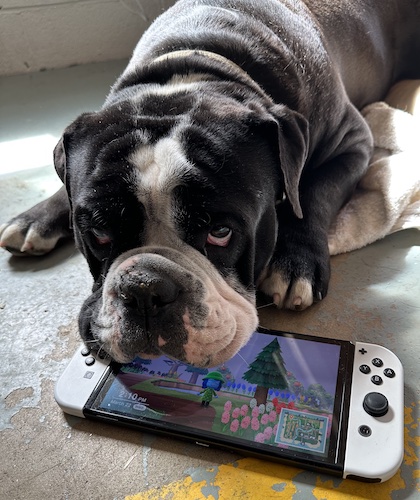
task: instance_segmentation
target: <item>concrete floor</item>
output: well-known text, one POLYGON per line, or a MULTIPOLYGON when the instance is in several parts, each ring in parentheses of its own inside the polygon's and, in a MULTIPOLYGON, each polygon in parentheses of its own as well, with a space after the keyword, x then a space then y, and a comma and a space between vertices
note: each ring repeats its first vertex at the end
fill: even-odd
MULTIPOLYGON (((268 308, 260 309, 262 326, 381 344, 398 354, 405 368, 406 438, 404 464, 396 476, 384 484, 372 485, 334 479, 321 475, 195 446, 179 441, 65 416, 53 400, 53 385, 78 343, 76 320, 80 305, 89 292, 91 281, 85 262, 71 243, 63 245, 48 257, 19 259, 0 251, 0 499, 122 499, 131 494, 137 499, 219 499, 250 498, 338 499, 342 498, 403 499, 420 497, 419 445, 420 363, 420 233, 414 229, 388 237, 359 251, 333 258, 333 274, 329 295, 323 302, 302 313, 287 313, 268 308)), ((50 148, 68 122, 81 112, 98 108, 113 80, 123 67, 123 61, 0 79, 0 222, 5 221, 53 192, 59 184, 50 162, 50 148), (34 154, 31 136, 42 149, 34 154), (44 149, 48 144, 48 158, 44 149)))

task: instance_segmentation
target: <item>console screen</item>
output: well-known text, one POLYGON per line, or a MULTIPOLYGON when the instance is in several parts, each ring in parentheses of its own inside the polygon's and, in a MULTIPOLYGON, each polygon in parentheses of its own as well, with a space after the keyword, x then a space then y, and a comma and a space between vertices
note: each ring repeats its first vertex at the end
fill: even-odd
POLYGON ((334 461, 339 423, 343 388, 338 375, 343 369, 342 343, 332 340, 319 339, 291 334, 272 334, 255 332, 249 342, 230 360, 220 365, 209 368, 199 368, 165 357, 150 360, 137 358, 130 364, 120 366, 119 370, 109 378, 90 404, 90 410, 124 416, 143 424, 157 423, 167 430, 205 438, 209 442, 213 440, 268 450, 276 453, 309 456, 318 460, 334 461))

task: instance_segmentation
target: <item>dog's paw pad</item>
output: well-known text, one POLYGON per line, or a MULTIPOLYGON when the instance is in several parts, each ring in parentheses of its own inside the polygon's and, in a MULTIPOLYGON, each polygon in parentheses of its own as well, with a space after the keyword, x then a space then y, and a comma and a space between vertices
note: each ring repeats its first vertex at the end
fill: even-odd
POLYGON ((55 236, 51 237, 46 237, 41 235, 32 224, 28 228, 24 222, 15 221, 8 224, 3 224, 0 228, 0 246, 16 256, 36 256, 43 255, 51 251, 56 245, 59 237, 55 236))
POLYGON ((312 288, 312 285, 308 279, 300 278, 291 283, 282 273, 278 271, 274 271, 267 277, 263 280, 259 287, 262 292, 272 298, 274 304, 279 308, 285 308, 293 310, 303 310, 313 304, 314 300, 312 288))

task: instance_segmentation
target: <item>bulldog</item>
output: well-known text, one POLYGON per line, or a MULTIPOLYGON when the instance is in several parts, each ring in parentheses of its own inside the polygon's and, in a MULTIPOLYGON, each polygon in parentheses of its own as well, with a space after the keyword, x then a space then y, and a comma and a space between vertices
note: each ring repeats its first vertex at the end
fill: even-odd
POLYGON ((180 0, 150 26, 139 42, 128 65, 111 90, 101 110, 80 115, 65 131, 54 152, 55 167, 64 187, 53 196, 1 227, 1 246, 16 255, 38 255, 50 252, 61 238, 73 235, 91 270, 94 281, 92 295, 85 301, 80 314, 80 333, 85 342, 103 349, 119 362, 128 362, 138 355, 145 358, 163 354, 200 366, 216 365, 231 357, 247 340, 258 324, 255 303, 257 287, 279 307, 301 310, 326 296, 330 274, 327 234, 330 225, 367 168, 373 147, 370 132, 358 109, 382 98, 398 78, 420 78, 420 2, 411 0, 180 0))

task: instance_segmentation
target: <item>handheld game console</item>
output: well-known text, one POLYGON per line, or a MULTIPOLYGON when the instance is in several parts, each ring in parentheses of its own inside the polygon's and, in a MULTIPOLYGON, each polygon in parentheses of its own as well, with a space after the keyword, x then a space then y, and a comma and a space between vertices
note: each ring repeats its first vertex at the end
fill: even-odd
POLYGON ((200 405, 200 380, 210 376, 202 373, 196 376, 193 369, 184 364, 182 373, 176 373, 176 384, 170 377, 175 374, 172 361, 167 358, 152 360, 136 360, 127 365, 116 365, 109 357, 98 354, 81 345, 56 383, 54 397, 64 412, 77 416, 104 420, 187 438, 199 444, 219 446, 301 467, 368 482, 386 481, 397 472, 403 459, 404 400, 403 368, 398 358, 383 346, 359 342, 355 343, 260 329, 232 360, 219 367, 209 369, 210 374, 218 373, 225 382, 219 390, 217 400, 210 398, 210 409, 200 405), (266 388, 267 399, 263 405, 255 403, 256 387, 252 372, 258 370, 259 354, 273 352, 272 378, 274 389, 266 388), (177 417, 180 401, 189 408, 189 416, 177 417), (211 427, 201 422, 203 411, 208 421, 209 409, 214 413, 211 427))

